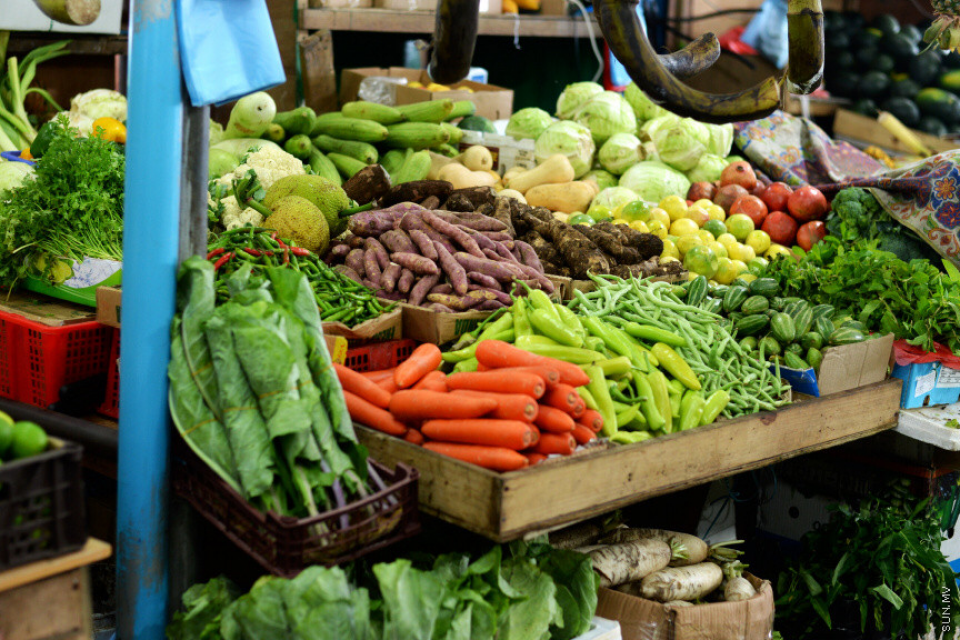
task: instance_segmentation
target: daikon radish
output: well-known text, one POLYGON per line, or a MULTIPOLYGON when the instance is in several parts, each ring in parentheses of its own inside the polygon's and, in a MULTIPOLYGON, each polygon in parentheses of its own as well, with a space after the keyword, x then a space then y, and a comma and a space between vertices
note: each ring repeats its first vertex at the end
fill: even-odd
POLYGON ((600 587, 610 587, 636 581, 667 567, 671 557, 670 547, 667 543, 657 540, 638 540, 633 542, 607 546, 589 552, 595 572, 600 576, 600 587))
POLYGON ((706 597, 720 586, 724 577, 722 569, 716 564, 712 562, 706 562, 690 566, 666 568, 647 575, 641 582, 641 597, 662 602, 667 602, 677 600, 692 601, 706 597))

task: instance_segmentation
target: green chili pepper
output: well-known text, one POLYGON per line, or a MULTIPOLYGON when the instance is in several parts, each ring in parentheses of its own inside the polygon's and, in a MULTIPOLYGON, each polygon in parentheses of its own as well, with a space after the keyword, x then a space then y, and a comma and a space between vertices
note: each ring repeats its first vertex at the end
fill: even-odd
POLYGON ((569 327, 575 332, 579 334, 584 334, 586 333, 581 323, 580 319, 574 312, 564 305, 559 304, 555 304, 554 307, 559 317, 559 319, 565 326, 569 327))
POLYGON ((652 369, 650 373, 646 374, 652 391, 655 402, 664 422, 663 429, 666 433, 673 433, 673 413, 669 391, 669 386, 665 377, 658 369, 652 369))
POLYGON ((612 402, 604 375, 602 371, 599 367, 593 366, 586 369, 586 373, 590 377, 590 381, 587 386, 598 406, 597 410, 603 418, 604 423, 602 429, 603 434, 609 437, 617 432, 616 414, 613 408, 612 402))
POLYGON ((529 319, 534 329, 546 336, 563 345, 579 348, 583 345, 583 340, 581 336, 568 327, 561 323, 559 319, 543 309, 537 309, 529 315, 529 319))
POLYGON ((635 404, 630 406, 625 410, 616 414, 616 421, 618 426, 626 425, 632 422, 640 412, 641 408, 639 404, 635 404))
POLYGON ((688 363, 675 351, 669 346, 659 341, 651 350, 652 354, 659 360, 661 366, 688 388, 694 390, 700 390, 702 387, 700 382, 688 363))
POLYGON ((699 426, 702 418, 705 404, 704 399, 701 393, 697 391, 688 391, 684 397, 681 405, 680 416, 679 430, 684 431, 699 426))
POLYGON ((561 360, 577 365, 588 364, 601 361, 606 359, 603 354, 593 351, 580 348, 571 347, 555 344, 551 345, 539 343, 527 343, 522 347, 518 339, 516 342, 517 347, 538 355, 561 360))
POLYGON ((518 336, 515 341, 515 346, 521 349, 528 351, 537 346, 563 346, 554 340, 545 336, 530 334, 532 335, 518 336))
POLYGON ((654 436, 650 433, 646 431, 619 431, 611 436, 610 437, 610 441, 620 444, 631 444, 641 442, 652 439, 654 436))
POLYGON ((529 291, 528 299, 533 309, 543 311, 560 323, 560 317, 553 302, 546 293, 541 290, 538 289, 529 291))
POLYGON ((683 347, 687 346, 687 341, 682 337, 674 333, 664 329, 647 325, 643 325, 633 322, 623 322, 620 327, 627 333, 633 337, 651 342, 661 342, 673 347, 683 347))
POLYGON ((578 394, 584 402, 587 408, 594 410, 598 410, 598 406, 593 396, 585 386, 575 388, 578 394))
POLYGON ((456 363, 452 371, 456 373, 463 372, 474 372, 478 370, 479 363, 476 358, 469 358, 456 363))
POLYGON ((730 401, 730 395, 725 390, 721 389, 715 392, 705 401, 700 422, 702 426, 713 423, 727 406, 730 401))
POLYGON ((515 300, 512 309, 515 334, 518 338, 522 336, 529 336, 533 334, 532 328, 527 315, 526 303, 521 297, 515 300))
POLYGON ((634 371, 633 376, 635 384, 640 400, 641 409, 648 425, 652 429, 657 430, 662 429, 665 425, 665 420, 658 407, 656 400, 656 395, 652 389, 652 385, 648 376, 638 371, 634 371))
POLYGON ((607 351, 605 344, 602 339, 594 336, 587 335, 583 338, 584 340, 584 348, 586 348, 603 353, 607 351))
POLYGON ((600 367, 607 378, 619 378, 629 373, 632 367, 630 359, 625 356, 603 360, 596 363, 596 366, 600 367))

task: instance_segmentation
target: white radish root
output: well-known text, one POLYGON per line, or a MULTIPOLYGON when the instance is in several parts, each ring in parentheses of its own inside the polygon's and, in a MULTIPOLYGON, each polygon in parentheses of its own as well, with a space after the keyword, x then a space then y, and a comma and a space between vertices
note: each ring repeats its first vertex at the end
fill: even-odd
POLYGON ((667 602, 677 600, 692 601, 706 597, 720 586, 724 578, 722 569, 711 561, 690 566, 666 568, 644 577, 641 584, 641 593, 644 598, 661 602, 667 602))
POLYGON ((754 587, 746 578, 741 577, 737 577, 727 581, 724 587, 724 599, 727 601, 740 601, 747 600, 755 596, 757 593, 754 587))
POLYGON ((644 539, 660 540, 670 545, 672 553, 672 559, 669 566, 684 566, 695 565, 703 562, 708 558, 709 550, 707 543, 697 537, 690 534, 658 529, 620 529, 604 537, 601 541, 608 544, 615 544, 644 539))
POLYGON ((655 540, 640 540, 632 542, 608 546, 589 552, 595 572, 600 576, 600 587, 610 587, 639 580, 668 566, 671 556, 671 550, 666 542, 655 540))

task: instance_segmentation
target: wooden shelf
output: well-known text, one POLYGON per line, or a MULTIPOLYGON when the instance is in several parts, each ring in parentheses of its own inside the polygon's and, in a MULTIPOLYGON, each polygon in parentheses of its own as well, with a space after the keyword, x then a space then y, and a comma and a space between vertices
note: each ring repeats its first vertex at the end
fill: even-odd
POLYGON ((897 426, 901 381, 892 379, 866 387, 800 402, 780 411, 756 414, 637 444, 600 449, 549 462, 526 470, 500 474, 436 454, 406 442, 360 426, 357 433, 374 458, 388 466, 403 461, 420 470, 419 493, 421 510, 501 543, 587 519, 641 501, 776 463, 782 460, 863 438, 897 426))
MULTIPOLYGON (((434 31, 436 16, 434 11, 414 11, 362 8, 358 9, 307 9, 301 13, 301 29, 313 30, 382 32, 428 34, 434 31)), ((517 33, 522 37, 545 37, 566 38, 588 35, 583 19, 561 16, 524 15, 517 17, 513 15, 481 15, 479 22, 479 35, 512 37, 517 33)), ((600 33, 594 21, 594 34, 600 33)))
POLYGON ((0 572, 0 593, 42 580, 69 571, 92 564, 110 557, 112 550, 109 544, 91 537, 83 548, 75 552, 45 560, 39 561, 0 572))

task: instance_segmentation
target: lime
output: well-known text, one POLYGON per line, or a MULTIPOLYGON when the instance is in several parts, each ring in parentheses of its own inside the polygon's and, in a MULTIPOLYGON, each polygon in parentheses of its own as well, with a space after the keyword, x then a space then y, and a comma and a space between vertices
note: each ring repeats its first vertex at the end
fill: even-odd
POLYGON ((625 204, 620 208, 619 215, 620 218, 629 222, 639 221, 646 222, 651 219, 651 207, 642 200, 638 199, 625 204))
POLYGON ((701 238, 695 235, 687 235, 689 236, 684 236, 678 239, 676 246, 678 251, 681 256, 685 255, 689 250, 696 246, 703 246, 704 244, 701 238))
POLYGON ((679 251, 677 247, 674 243, 669 240, 665 239, 663 242, 663 249, 660 256, 662 262, 664 257, 671 257, 679 259, 680 255, 679 251))
POLYGON ((684 218, 686 215, 688 207, 685 199, 676 195, 665 197, 657 206, 667 212, 672 222, 684 218))
POLYGON ((691 235, 697 235, 700 229, 695 221, 686 218, 682 218, 674 221, 669 227, 670 234, 680 237, 691 235))
POLYGON ((722 207, 712 203, 709 207, 705 207, 711 220, 717 220, 723 222, 726 218, 726 213, 722 207))
POLYGON ((725 224, 727 229, 737 240, 741 242, 745 241, 748 235, 755 230, 755 226, 753 220, 748 216, 744 214, 735 214, 726 219, 725 224))
POLYGON ((719 268, 719 258, 710 247, 699 245, 691 248, 685 253, 683 263, 685 268, 692 272, 711 278, 716 274, 719 268))
POLYGON ((650 233, 649 228, 646 222, 638 220, 636 220, 629 223, 630 228, 643 233, 650 233))
POLYGON ((701 229, 697 234, 705 244, 717 241, 713 234, 706 230, 701 229))
POLYGON ((718 257, 725 258, 729 258, 729 252, 725 246, 715 241, 710 241, 705 243, 705 245, 711 248, 718 257))
POLYGON ((703 227, 710 218, 706 209, 695 205, 688 208, 686 214, 686 218, 693 220, 697 223, 698 227, 703 227))
POLYGON ((13 435, 13 429, 14 423, 11 417, 5 413, 0 412, 0 459, 4 458, 7 451, 12 441, 13 435))
POLYGON ((737 276, 736 268, 733 265, 733 261, 725 257, 717 257, 718 268, 714 277, 714 278, 718 283, 726 285, 731 283, 737 276))
POLYGON ((791 256, 793 255, 789 248, 774 242, 763 256, 769 260, 773 260, 781 256, 791 256))
POLYGON ((9 451, 12 459, 21 459, 37 455, 45 451, 48 445, 48 440, 47 435, 41 426, 35 423, 27 421, 21 421, 14 424, 13 429, 13 435, 9 451))
POLYGON ((656 220, 651 220, 647 225, 650 233, 651 233, 662 239, 666 238, 668 234, 668 230, 666 226, 660 221, 656 220))
POLYGON ((753 248, 754 251, 757 255, 761 255, 767 251, 772 243, 770 236, 767 232, 760 230, 756 230, 749 233, 746 239, 746 244, 753 248))
POLYGON ((765 270, 769 263, 769 261, 762 257, 757 257, 747 262, 748 268, 750 272, 756 275, 760 274, 765 270))
POLYGON ((655 208, 650 211, 650 220, 658 220, 668 229, 672 221, 668 213, 664 210, 660 208, 655 208))
POLYGON ((589 216, 595 221, 599 221, 613 217, 612 211, 608 207, 600 205, 591 205, 585 214, 589 216))
POLYGON ((586 214, 581 213, 570 217, 568 220, 568 224, 573 225, 581 224, 589 226, 592 226, 595 222, 593 218, 586 214))
POLYGON ((707 221, 703 228, 714 236, 715 239, 721 237, 719 236, 727 232, 725 226, 720 220, 712 219, 707 221))

